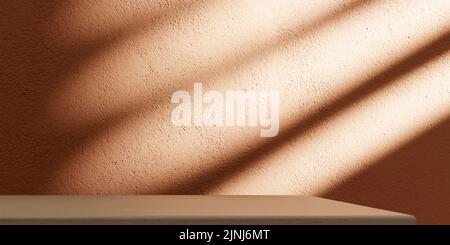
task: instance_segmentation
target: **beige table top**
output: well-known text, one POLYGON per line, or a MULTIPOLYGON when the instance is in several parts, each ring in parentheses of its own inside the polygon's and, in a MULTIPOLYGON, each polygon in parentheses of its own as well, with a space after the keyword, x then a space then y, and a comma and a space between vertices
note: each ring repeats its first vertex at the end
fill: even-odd
POLYGON ((0 196, 0 224, 181 224, 320 224, 415 224, 415 218, 409 215, 308 196, 173 196, 0 196))

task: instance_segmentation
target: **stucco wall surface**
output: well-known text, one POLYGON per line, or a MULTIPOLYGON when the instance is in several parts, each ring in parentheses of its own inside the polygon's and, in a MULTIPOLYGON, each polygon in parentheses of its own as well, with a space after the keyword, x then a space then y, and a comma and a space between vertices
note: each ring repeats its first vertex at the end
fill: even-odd
POLYGON ((123 1, 30 1, 0 0, 0 194, 299 194, 316 195, 416 215, 419 223, 450 223, 450 0, 350 1, 280 0, 189 1, 185 0, 123 1), (170 115, 175 106, 170 100, 172 93, 179 90, 192 91, 194 82, 202 82, 204 90, 278 90, 281 95, 279 136, 261 139, 259 127, 173 127, 170 115))

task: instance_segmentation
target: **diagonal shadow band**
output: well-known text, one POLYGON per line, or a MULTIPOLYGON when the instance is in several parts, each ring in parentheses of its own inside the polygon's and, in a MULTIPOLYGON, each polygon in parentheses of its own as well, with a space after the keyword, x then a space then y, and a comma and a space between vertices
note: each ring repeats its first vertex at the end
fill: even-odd
POLYGON ((335 116, 350 106, 373 94, 399 79, 401 77, 430 62, 437 57, 444 54, 450 50, 450 30, 435 40, 422 47, 417 51, 403 59, 394 65, 381 72, 373 78, 366 81, 357 82, 361 85, 334 101, 322 107, 323 109, 311 115, 294 126, 280 133, 278 137, 269 140, 256 146, 250 150, 233 157, 229 160, 217 167, 206 170, 199 175, 193 177, 185 181, 180 182, 173 186, 170 186, 164 189, 157 190, 155 194, 191 194, 208 193, 214 188, 225 182, 232 176, 250 168, 267 155, 285 145, 292 139, 304 137, 305 133, 318 126, 324 121, 328 120, 335 116))

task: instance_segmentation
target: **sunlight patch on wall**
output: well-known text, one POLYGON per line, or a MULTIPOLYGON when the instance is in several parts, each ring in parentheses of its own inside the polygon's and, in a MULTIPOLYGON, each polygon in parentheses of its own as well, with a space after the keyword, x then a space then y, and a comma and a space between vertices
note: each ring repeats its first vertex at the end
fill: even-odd
MULTIPOLYGON (((126 18, 131 27, 123 38, 112 38, 113 43, 82 62, 67 80, 67 84, 56 90, 46 113, 57 128, 71 132, 100 123, 98 133, 93 134, 67 155, 63 163, 55 167, 49 192, 72 193, 163 193, 169 190, 192 190, 202 193, 227 194, 234 193, 261 194, 302 193, 315 194, 367 166, 378 158, 436 123, 448 114, 448 95, 438 91, 448 85, 445 67, 449 57, 443 55, 434 63, 406 76, 333 116, 310 128, 253 162, 239 156, 254 152, 267 141, 258 137, 260 130, 245 128, 174 128, 170 122, 170 113, 174 106, 170 104, 171 92, 182 89, 191 90, 194 82, 204 82, 206 89, 220 90, 249 88, 278 89, 282 95, 281 130, 288 130, 317 112, 325 109, 363 83, 413 53, 448 29, 449 25, 445 14, 450 10, 444 0, 431 5, 421 1, 398 2, 374 1, 336 16, 336 13, 359 1, 331 1, 321 4, 316 1, 249 1, 201 2, 191 6, 183 4, 182 12, 164 12, 153 19, 150 26, 145 26, 146 14, 139 12, 137 28, 133 29, 133 20, 126 18), (185 184, 212 170, 211 175, 225 176, 226 181, 207 187, 185 184), (230 162, 238 170, 228 177, 226 173, 230 162)), ((108 33, 114 25, 104 24, 93 28, 108 33)), ((113 18, 114 10, 109 10, 106 20, 98 23, 110 23, 107 18, 113 18)), ((89 25, 85 25, 89 31, 84 30, 80 35, 83 39, 91 30, 89 25)), ((77 20, 84 23, 82 10, 77 20)), ((80 22, 71 27, 76 30, 80 22)))

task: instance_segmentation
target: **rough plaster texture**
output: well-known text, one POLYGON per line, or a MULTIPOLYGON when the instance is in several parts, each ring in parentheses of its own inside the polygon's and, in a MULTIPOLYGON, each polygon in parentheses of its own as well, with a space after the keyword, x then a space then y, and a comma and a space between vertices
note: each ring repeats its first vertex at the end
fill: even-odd
POLYGON ((230 194, 302 194, 317 195, 416 215, 419 223, 450 223, 450 55, 450 2, 446 0, 361 1, 236 0, 232 1, 28 1, 4 0, 0 7, 0 194, 173 194, 177 193, 230 194), (174 91, 184 89, 191 91, 194 82, 203 82, 205 89, 278 89, 282 95, 281 112, 281 131, 278 137, 269 139, 260 138, 258 128, 174 128, 170 121, 171 104, 170 97, 174 91))

